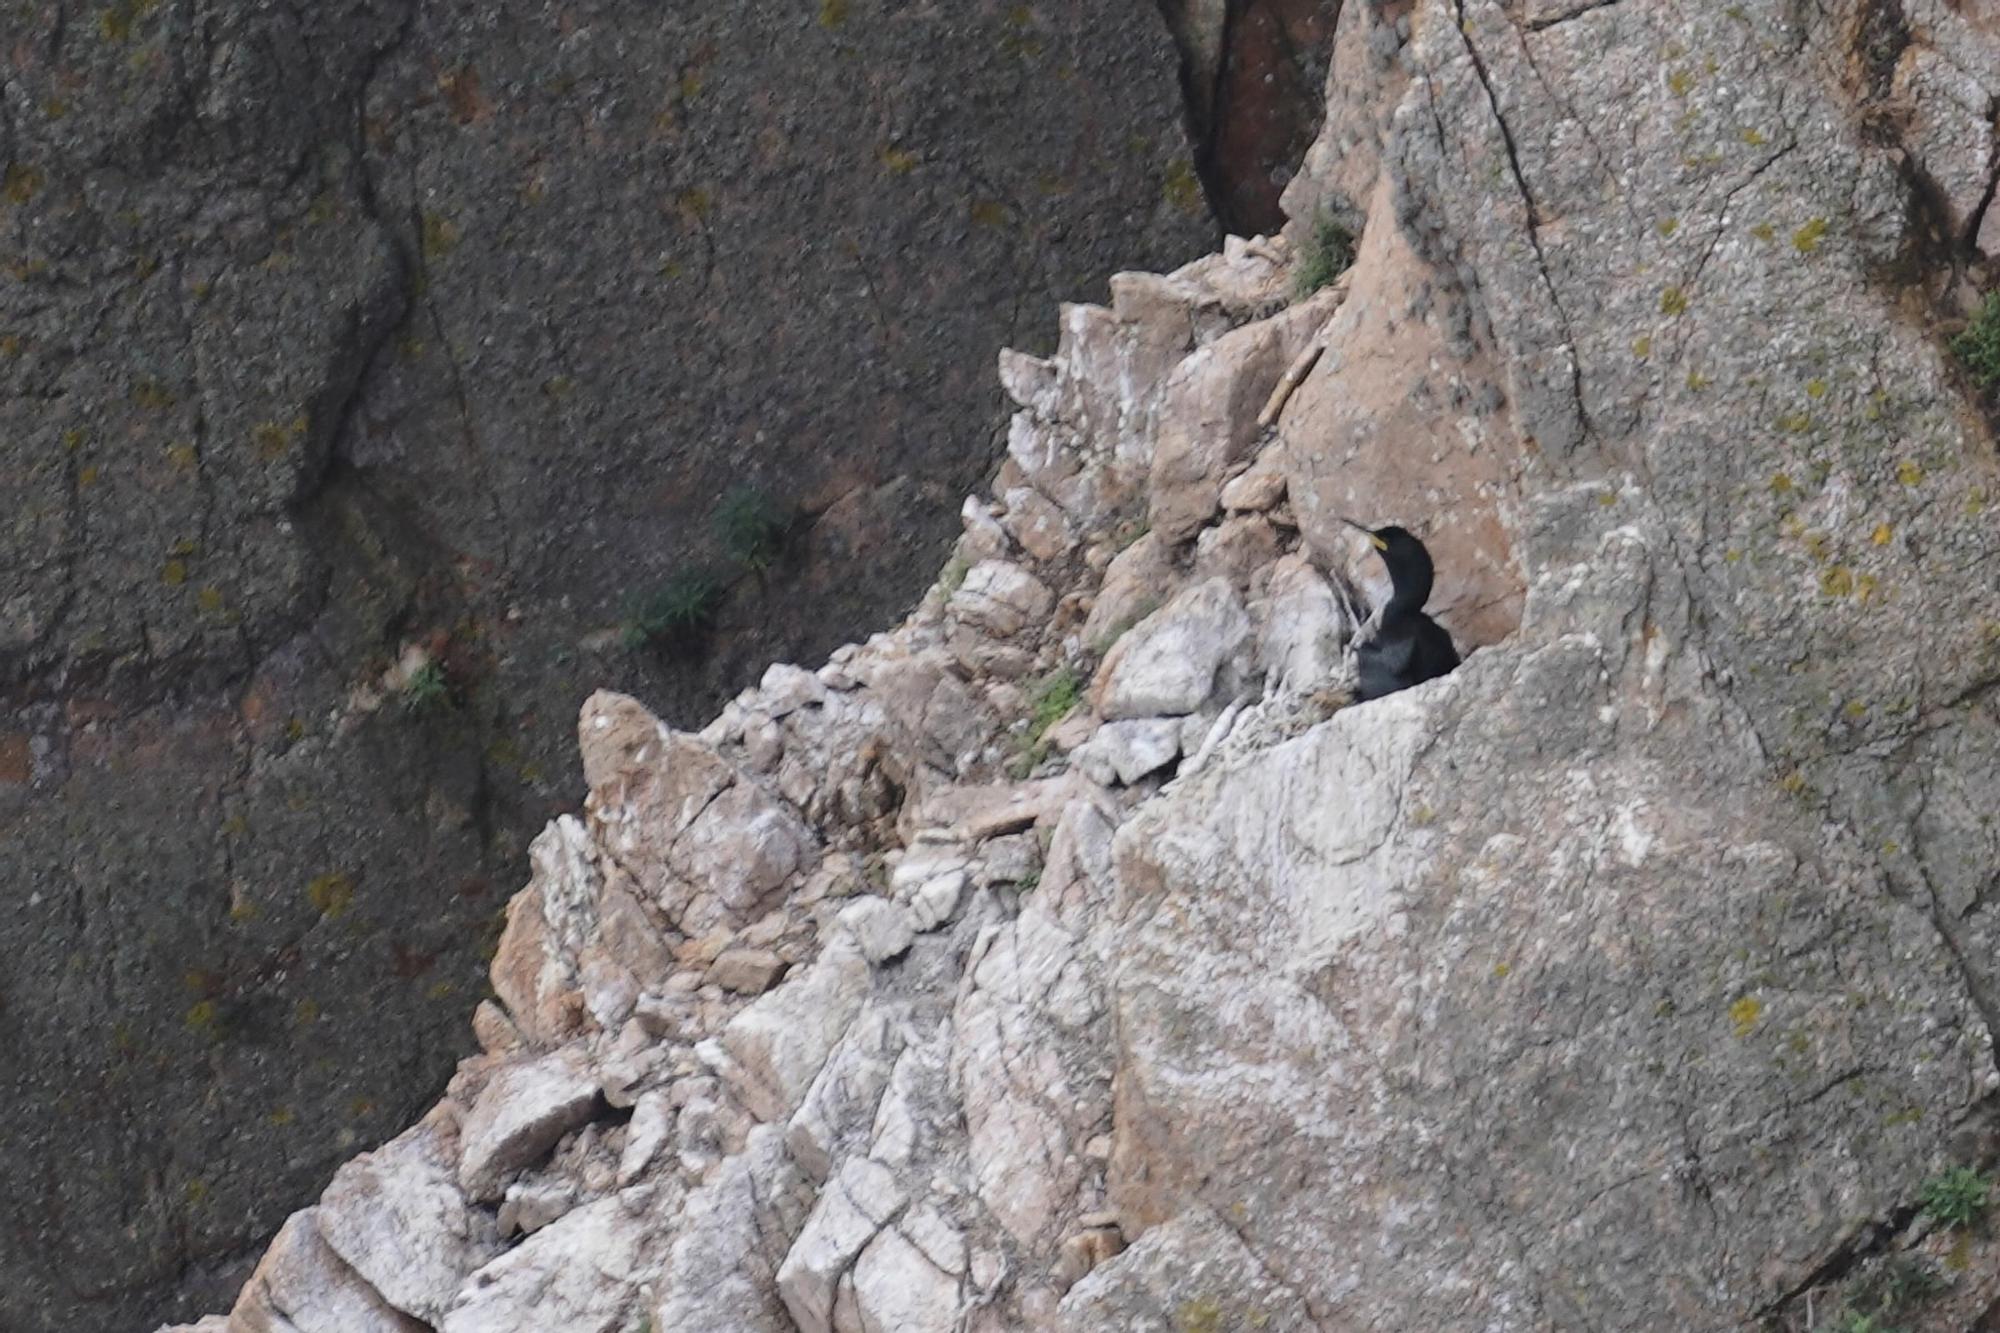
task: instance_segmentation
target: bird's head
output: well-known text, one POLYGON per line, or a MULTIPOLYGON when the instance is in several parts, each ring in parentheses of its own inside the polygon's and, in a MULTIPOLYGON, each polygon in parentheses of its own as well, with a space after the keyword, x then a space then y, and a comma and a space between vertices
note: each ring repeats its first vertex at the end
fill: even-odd
POLYGON ((1343 517, 1342 522, 1365 537, 1381 558, 1389 574, 1394 590, 1391 606, 1413 611, 1421 608, 1430 595, 1434 577, 1433 562, 1423 542, 1403 527, 1392 525, 1372 529, 1343 517))

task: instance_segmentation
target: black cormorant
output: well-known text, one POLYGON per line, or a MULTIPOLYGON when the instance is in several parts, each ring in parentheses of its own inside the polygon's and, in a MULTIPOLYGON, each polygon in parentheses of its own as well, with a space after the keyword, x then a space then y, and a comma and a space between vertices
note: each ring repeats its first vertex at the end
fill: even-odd
POLYGON ((1426 547, 1415 535, 1396 525, 1371 530, 1349 520, 1340 520, 1364 534, 1381 557, 1391 578, 1393 593, 1379 616, 1379 627, 1372 637, 1357 645, 1358 681, 1354 697, 1357 702, 1378 698, 1450 672, 1461 663, 1448 632, 1421 610, 1433 587, 1434 567, 1426 547))

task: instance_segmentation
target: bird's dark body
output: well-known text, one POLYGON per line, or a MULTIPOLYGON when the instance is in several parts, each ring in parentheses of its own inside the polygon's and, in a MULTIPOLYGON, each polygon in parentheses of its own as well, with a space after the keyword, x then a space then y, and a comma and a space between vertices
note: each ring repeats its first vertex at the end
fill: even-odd
POLYGON ((1391 577, 1393 593, 1383 610, 1378 631, 1356 648, 1358 679, 1355 694, 1357 701, 1373 700, 1443 675, 1458 667, 1460 660, 1448 632, 1421 610, 1432 589, 1434 571, 1430 555, 1420 540, 1403 528, 1390 526, 1369 533, 1391 577))

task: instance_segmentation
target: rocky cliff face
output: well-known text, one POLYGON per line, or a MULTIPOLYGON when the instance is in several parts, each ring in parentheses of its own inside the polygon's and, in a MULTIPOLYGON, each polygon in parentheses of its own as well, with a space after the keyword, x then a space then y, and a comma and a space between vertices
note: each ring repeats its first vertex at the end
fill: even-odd
POLYGON ((1095 290, 1118 264, 1180 262, 1213 244, 1162 21, 1111 3, 928 12, 837 0, 793 5, 430 4, 17 0, 0 15, 0 876, 9 910, 0 915, 0 1118, 0 1327, 135 1326, 178 1286, 233 1272, 342 1159, 416 1115, 447 1077, 527 839, 576 789, 571 718, 590 687, 616 682, 673 716, 704 716, 775 654, 816 656, 906 606, 950 539, 951 504, 996 456, 995 350, 1040 335, 1050 301, 1095 290), (685 650, 627 650, 619 628, 708 566, 721 570, 705 640, 685 650), (716 529, 719 498, 752 490, 752 546, 716 529))
POLYGON ((1987 225, 2000 36, 1947 5, 1527 6, 1424 0, 1343 12, 1327 129, 1292 197, 1301 214, 1366 218, 1354 268, 1310 300, 1287 302, 1292 246, 1243 242, 1170 276, 1117 279, 1110 307, 1066 306, 1055 356, 1003 355, 1000 375, 1019 408, 992 497, 968 502, 955 560, 906 623, 809 671, 776 667, 698 735, 671 730, 623 695, 598 694, 582 712, 586 813, 543 832, 476 1022, 484 1048, 421 1123, 343 1168, 317 1206, 294 1217, 220 1328, 1187 1329, 1821 1327, 1848 1314, 1930 1328, 1983 1327, 2000 1315, 1994 1244, 1921 1208, 1926 1177, 1994 1160, 1993 826, 1985 808, 2000 771, 1987 404, 1943 349, 1987 225), (1348 597, 1372 572, 1338 538, 1341 513, 1421 526, 1444 568, 1437 602, 1470 658, 1455 675, 1377 703, 1337 706, 1348 597))

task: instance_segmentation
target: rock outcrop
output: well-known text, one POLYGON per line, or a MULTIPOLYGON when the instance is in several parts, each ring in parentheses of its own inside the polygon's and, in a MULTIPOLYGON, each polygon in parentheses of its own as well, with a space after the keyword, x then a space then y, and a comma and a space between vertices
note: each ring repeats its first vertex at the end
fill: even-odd
POLYGON ((968 502, 955 558, 910 619, 808 673, 778 667, 691 737, 606 694, 585 707, 586 819, 553 825, 495 964, 509 985, 443 1103, 358 1169, 405 1173, 373 1203, 341 1182, 287 1231, 298 1272, 269 1257, 229 1323, 245 1329, 276 1291, 463 1328, 495 1290, 558 1290, 568 1327, 854 1330, 1823 1327, 1832 1319, 1971 1329, 2000 1319, 2000 1251, 1924 1207, 1926 1178, 1996 1159, 1994 835, 1982 798, 2000 777, 1991 581, 1993 437, 1942 336, 1958 274, 1926 265, 1977 260, 1982 206, 1949 211, 1965 131, 1944 131, 2000 42, 1947 7, 1527 5, 1428 0, 1403 16, 1347 9, 1335 69, 1372 69, 1376 99, 1340 87, 1301 196, 1366 217, 1354 270, 1312 302, 1285 307, 1291 244, 1245 241, 1167 276, 1121 275, 1108 308, 1067 307, 1053 357, 1002 356, 1015 414, 993 499, 968 502), (1470 654, 1450 676, 1360 707, 1340 707, 1342 650, 1376 594, 1339 516, 1408 522, 1440 553, 1440 617, 1470 654), (508 1125, 545 1124, 551 1062, 597 1082, 587 1120, 502 1161, 498 1210, 465 1194, 466 1156, 494 1088, 536 1088, 508 1125), (1273 338, 1318 358, 1296 393, 1271 395, 1273 338), (674 854, 704 813, 738 790, 739 811, 694 858, 674 854), (758 864, 783 877, 748 897, 733 887, 758 864), (715 969, 748 950, 776 960, 753 974, 715 969), (378 1281, 389 1245, 423 1262, 378 1281), (432 1235, 407 1230, 418 1197, 439 1221, 432 1235))

